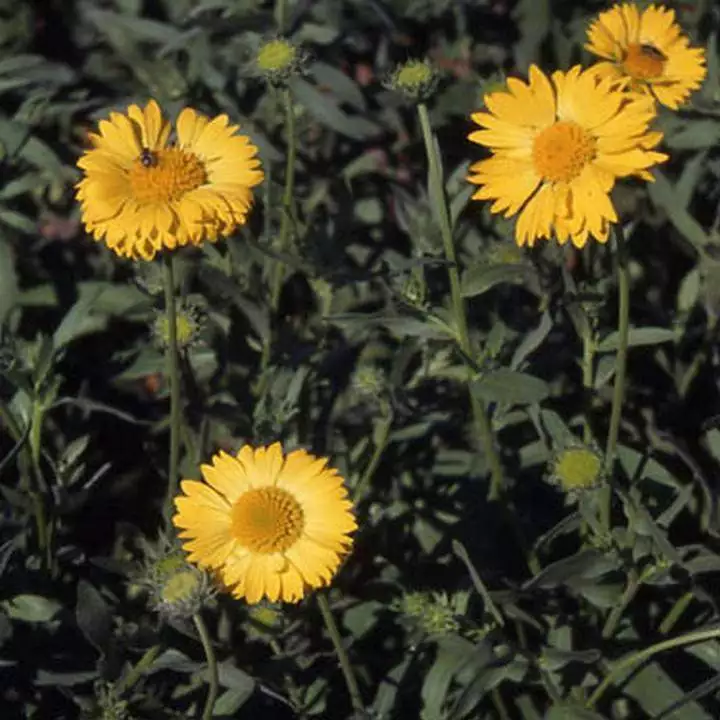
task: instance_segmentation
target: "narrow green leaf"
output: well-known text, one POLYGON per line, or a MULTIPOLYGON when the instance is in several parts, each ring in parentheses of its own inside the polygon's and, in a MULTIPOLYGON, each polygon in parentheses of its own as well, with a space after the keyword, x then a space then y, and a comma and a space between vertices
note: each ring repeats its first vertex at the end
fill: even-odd
POLYGON ((550 387, 545 381, 531 375, 506 369, 499 369, 484 374, 472 383, 472 392, 480 399, 487 403, 500 403, 510 405, 526 405, 538 403, 550 396, 551 392, 550 387))
POLYGON ((537 274, 533 267, 520 264, 502 264, 492 265, 484 264, 469 268, 463 275, 461 282, 461 289, 464 297, 475 297, 488 291, 499 284, 511 284, 520 285, 539 295, 537 274))
MULTIPOLYGON (((673 342, 677 334, 672 330, 667 328, 655 327, 642 327, 640 328, 630 328, 628 338, 628 347, 635 347, 659 344, 666 342, 673 342)), ((598 345, 597 352, 615 352, 618 348, 619 333, 616 331, 605 337, 598 345)))

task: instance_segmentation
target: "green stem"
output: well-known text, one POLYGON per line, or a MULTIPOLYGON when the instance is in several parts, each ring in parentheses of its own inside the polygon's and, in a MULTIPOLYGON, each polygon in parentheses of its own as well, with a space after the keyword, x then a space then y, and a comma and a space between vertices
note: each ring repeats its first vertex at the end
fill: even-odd
POLYGON ((286 0, 277 0, 275 7, 275 19, 277 27, 278 34, 282 35, 284 31, 286 22, 287 8, 287 4, 286 0))
POLYGON ((45 412, 45 407, 42 401, 36 397, 33 401, 28 441, 30 462, 35 483, 35 488, 30 490, 38 537, 38 548, 46 569, 52 572, 53 568, 53 561, 51 543, 51 522, 46 513, 44 496, 47 492, 47 485, 43 476, 40 460, 42 448, 42 428, 45 412))
POLYGON ((219 680, 217 662, 210 637, 206 626, 200 614, 196 613, 193 616, 193 620, 203 646, 208 666, 208 694, 203 712, 201 716, 202 720, 211 720, 219 689, 219 680))
POLYGON ((499 720, 511 720, 511 717, 501 695, 498 686, 491 691, 491 697, 493 705, 498 715, 499 720))
MULTIPOLYGON (((468 326, 464 301, 462 296, 459 271, 452 233, 451 218, 445 194, 440 159, 431 127, 427 106, 421 102, 417 108, 424 141, 428 164, 430 195, 438 216, 448 268, 452 308, 460 348, 469 357, 473 357, 468 331, 468 326)), ((485 406, 470 390, 470 400, 477 433, 481 440, 484 452, 490 466, 491 478, 488 494, 488 501, 499 500, 503 490, 503 470, 499 455, 496 449, 491 423, 485 406)), ((471 378, 468 374, 468 385, 471 378)))
POLYGON ((318 605, 338 658, 340 665, 350 697, 352 707, 355 713, 362 715, 365 709, 353 669, 346 651, 342 643, 342 639, 328 602, 326 595, 322 592, 317 592, 317 599, 318 605))
POLYGON ((36 527, 39 551, 48 569, 52 568, 52 553, 50 545, 48 529, 43 498, 43 492, 44 484, 39 463, 39 433, 35 429, 38 425, 35 406, 31 414, 31 421, 25 432, 22 431, 11 411, 4 403, 0 402, 0 419, 17 445, 18 462, 21 488, 27 492, 31 500, 36 527))
POLYGON ((602 631, 602 638, 607 639, 613 636, 624 611, 635 596, 641 585, 640 578, 635 570, 631 569, 629 573, 627 585, 619 602, 613 608, 607 618, 602 631))
POLYGON ((173 502, 179 486, 179 454, 181 422, 180 407, 180 376, 179 359, 177 343, 177 321, 173 257, 172 253, 167 253, 164 257, 164 289, 165 309, 168 327, 167 358, 167 369, 169 381, 170 403, 170 441, 168 467, 168 477, 167 492, 164 509, 164 515, 166 523, 169 528, 173 511, 173 502))
POLYGON ((693 591, 686 591, 675 603, 661 623, 659 627, 659 632, 664 635, 668 634, 693 600, 694 596, 693 591))
POLYGON ((456 555, 465 565, 470 575, 476 590, 484 602, 485 608, 493 617, 498 627, 504 627, 505 623, 504 618, 495 604, 483 580, 471 561, 466 549, 459 541, 453 541, 452 546, 453 550, 456 555))
MULTIPOLYGON (((287 146, 284 189, 282 199, 282 214, 276 249, 281 252, 285 251, 294 215, 294 197, 297 149, 295 123, 295 112, 290 89, 286 86, 282 91, 285 120, 285 126, 287 146)), ((278 260, 273 260, 270 271, 270 300, 271 316, 278 311, 281 290, 285 272, 284 264, 278 260)), ((267 381, 266 372, 269 365, 272 339, 272 332, 269 332, 263 344, 260 365, 260 380, 258 384, 257 395, 261 396, 265 390, 267 381)))
POLYGON ((355 504, 361 500, 366 487, 374 475, 376 471, 388 442, 393 419, 392 412, 388 407, 384 415, 380 420, 377 434, 375 438, 375 446, 373 454, 360 479, 353 490, 353 497, 355 504))
POLYGON ((161 645, 153 645, 143 655, 138 662, 118 684, 117 688, 119 692, 130 690, 134 685, 151 666, 159 655, 161 650, 161 645))
MULTIPOLYGON (((629 329, 630 303, 630 285, 628 252, 622 228, 619 223, 614 225, 614 233, 616 241, 616 251, 619 301, 618 312, 618 344, 615 365, 615 376, 610 420, 605 455, 605 467, 610 481, 614 464, 621 418, 625 386, 629 329)), ((611 515, 612 489, 609 481, 604 488, 601 500, 601 517, 603 526, 608 533, 611 529, 611 515)))
MULTIPOLYGON (((293 680, 289 672, 284 672, 283 677, 292 708, 298 717, 304 717, 303 705, 303 701, 293 680)), ((282 658, 286 655, 277 639, 271 638, 269 641, 270 646, 273 653, 274 659, 278 660, 282 658)))
POLYGON ((660 652, 678 647, 700 643, 720 637, 720 627, 696 631, 671 639, 660 642, 627 656, 616 663, 595 690, 585 704, 586 709, 591 709, 595 706, 607 689, 623 672, 628 671, 635 666, 644 662, 660 652))
POLYGON ((594 359, 596 347, 595 337, 590 329, 583 336, 582 340, 583 346, 582 374, 583 386, 587 403, 584 416, 583 435, 583 439, 586 444, 590 442, 592 438, 591 409, 592 409, 592 394, 594 386, 594 359))

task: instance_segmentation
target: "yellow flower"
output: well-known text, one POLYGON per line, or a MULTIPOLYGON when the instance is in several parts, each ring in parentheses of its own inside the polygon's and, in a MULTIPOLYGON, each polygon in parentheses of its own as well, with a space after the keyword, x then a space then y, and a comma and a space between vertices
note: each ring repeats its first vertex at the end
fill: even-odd
POLYGON ((259 69, 264 72, 273 73, 282 72, 291 66, 295 61, 297 54, 297 49, 293 44, 282 38, 276 38, 262 45, 258 52, 256 61, 259 69))
POLYGON ((662 138, 661 133, 648 131, 648 126, 655 116, 653 100, 643 95, 627 93, 579 66, 553 73, 552 82, 535 66, 531 66, 529 82, 514 78, 508 79, 506 91, 490 93, 485 98, 486 112, 473 113, 472 118, 482 129, 468 135, 471 141, 490 148, 492 157, 472 164, 468 181, 480 186, 472 199, 493 200, 491 211, 509 217, 519 213, 515 233, 517 245, 533 245, 538 238, 548 239, 554 234, 562 245, 570 239, 575 246, 583 247, 591 236, 603 243, 607 241, 610 224, 619 220, 609 195, 617 178, 633 175, 652 181, 648 168, 667 159, 666 155, 651 150, 662 138))
POLYGON ((82 206, 82 218, 86 228, 98 241, 102 240, 121 257, 151 260, 159 250, 216 241, 219 236, 227 236, 239 225, 244 223, 252 203, 252 188, 264 179, 256 149, 247 136, 235 134, 239 126, 230 125, 226 114, 210 119, 189 108, 181 110, 176 123, 176 141, 170 142, 171 125, 163 117, 157 103, 152 99, 144 109, 132 104, 125 114, 114 112, 99 124, 99 134, 89 134, 93 146, 77 161, 85 176, 77 185, 77 197, 82 206))
POLYGON ((352 541, 348 534, 357 527, 342 479, 335 470, 327 468, 327 459, 317 458, 303 450, 291 452, 285 456, 278 442, 268 447, 252 448, 246 445, 234 456, 221 452, 213 457, 212 464, 200 466, 205 482, 185 480, 180 484, 184 495, 174 500, 178 513, 172 517, 190 561, 202 567, 215 570, 234 596, 255 604, 261 600, 296 602, 302 599, 307 589, 326 585, 336 572, 342 557, 350 549, 352 541))
POLYGON ((633 3, 624 3, 601 13, 588 29, 588 43, 586 47, 590 52, 604 59, 592 68, 602 77, 626 81, 631 89, 651 94, 659 103, 676 110, 687 98, 691 92, 699 87, 706 76, 704 49, 690 47, 689 40, 675 21, 675 11, 662 6, 651 5, 642 11, 633 3))
POLYGON ((603 471, 603 461, 601 455, 593 448, 578 444, 564 448, 557 452, 552 462, 551 479, 561 487, 563 491, 570 494, 594 488, 601 484, 604 478, 603 471))

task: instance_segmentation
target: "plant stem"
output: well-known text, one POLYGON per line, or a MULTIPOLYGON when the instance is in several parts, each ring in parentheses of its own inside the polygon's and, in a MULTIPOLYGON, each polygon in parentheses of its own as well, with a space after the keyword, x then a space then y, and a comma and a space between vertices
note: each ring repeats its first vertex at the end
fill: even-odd
POLYGON ((160 653, 161 649, 161 645, 153 645, 146 651, 137 663, 119 683, 117 687, 118 691, 128 691, 138 681, 145 671, 150 668, 160 653))
POLYGON ((385 413, 379 422, 377 436, 374 438, 375 442, 375 446, 373 454, 360 479, 353 490, 353 501, 356 503, 360 501, 367 486, 376 471, 388 442, 393 419, 392 410, 387 407, 385 413))
POLYGON ((472 563, 465 547, 460 542, 453 540, 452 547, 455 554, 465 565, 470 575, 476 590, 483 600, 486 611, 492 615, 498 627, 502 628, 505 624, 504 618, 495 604, 480 575, 472 563))
MULTIPOLYGON (((424 141, 428 165, 430 195, 438 217, 448 269, 453 315, 459 344, 462 351, 472 359, 473 355, 469 339, 467 319, 464 301, 462 296, 459 271, 452 233, 451 218, 445 194, 440 159, 431 127, 427 106, 421 102, 417 108, 424 141)), ((473 393, 470 384, 470 376, 468 373, 468 382, 471 406, 477 432, 490 467, 491 477, 487 500, 494 501, 499 499, 503 491, 503 470, 499 455, 496 449, 492 428, 486 407, 473 393)))
POLYGON ((202 716, 202 720, 211 720, 219 689, 219 682, 217 662, 210 637, 206 626, 200 614, 195 612, 192 617, 200 638, 206 657, 208 668, 208 694, 202 716))
POLYGON ((166 352, 170 399, 170 438, 167 493, 164 509, 164 515, 166 523, 169 529, 173 508, 173 501, 178 489, 179 479, 179 454, 180 432, 180 374, 177 341, 177 319, 175 293, 174 268, 174 259, 172 253, 167 253, 164 257, 163 269, 165 309, 168 327, 168 339, 166 352))
POLYGON ((590 442, 592 438, 591 412, 592 408, 592 393, 594 385, 594 359, 596 347, 596 341, 592 331, 588 330, 583 336, 582 340, 583 348, 582 373, 583 386, 586 398, 586 407, 584 415, 583 434, 583 440, 586 444, 590 442))
POLYGON ((664 635, 670 632, 694 598, 694 595, 692 591, 687 591, 676 601, 659 626, 659 632, 664 635))
POLYGON ((641 586, 641 581, 635 569, 631 569, 628 575, 628 579, 626 587, 620 600, 612 609, 607 618, 602 631, 602 638, 607 639, 612 637, 622 616, 623 613, 634 597, 641 586))
POLYGON ((495 687, 491 692, 491 697, 493 705, 497 711, 499 720, 510 720, 511 717, 503 700, 498 687, 495 687))
POLYGON ((355 713, 362 714, 365 709, 353 669, 346 651, 342 643, 342 639, 328 602, 326 595, 322 592, 317 592, 317 602, 340 664, 350 698, 352 707, 355 713))
POLYGON ((618 311, 618 344, 615 363, 615 376, 610 420, 605 455, 605 468, 608 474, 608 481, 603 490, 601 501, 601 518, 603 527, 609 533, 611 529, 611 515, 612 489, 610 483, 614 464, 621 418, 626 375, 630 306, 630 284, 628 254, 626 243, 621 225, 617 222, 614 226, 614 234, 616 241, 616 254, 619 302, 618 311))
POLYGON ((586 709, 591 709, 595 706, 609 686, 624 672, 649 659, 659 652, 674 648, 703 642, 720 637, 720 626, 715 628, 696 631, 671 639, 657 643, 635 653, 629 655, 615 663, 610 671, 585 703, 586 709))
POLYGON ((48 494, 47 484, 44 479, 40 462, 42 446, 42 428, 45 412, 45 406, 42 400, 36 397, 33 401, 28 441, 30 463, 35 483, 35 488, 30 490, 38 537, 38 546, 45 568, 54 573, 51 543, 52 529, 52 519, 47 516, 44 496, 48 494))
MULTIPOLYGON (((279 233, 275 248, 281 252, 285 251, 291 226, 294 216, 294 195, 297 149, 295 123, 295 113, 290 89, 286 86, 282 91, 285 120, 285 125, 287 148, 284 189, 282 199, 282 212, 279 233)), ((273 260, 270 271, 270 307, 272 316, 277 313, 285 270, 284 264, 279 260, 273 260)), ((266 373, 269 363, 273 332, 269 331, 262 348, 260 364, 260 378, 257 390, 258 397, 263 394, 267 384, 266 373)))
POLYGON ((287 11, 287 4, 286 0, 277 0, 275 7, 275 19, 277 27, 278 34, 281 35, 283 34, 285 28, 287 11))

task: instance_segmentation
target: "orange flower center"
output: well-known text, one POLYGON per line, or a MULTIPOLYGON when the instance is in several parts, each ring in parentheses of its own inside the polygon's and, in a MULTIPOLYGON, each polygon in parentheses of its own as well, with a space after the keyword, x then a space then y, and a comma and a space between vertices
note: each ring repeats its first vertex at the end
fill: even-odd
POLYGON ((636 79, 643 80, 648 80, 658 78, 663 74, 667 58, 664 54, 652 45, 648 44, 633 43, 627 47, 622 63, 624 69, 627 74, 636 79))
POLYGON ((232 509, 232 534, 238 542, 252 552, 264 554, 283 552, 292 546, 300 537, 304 528, 304 511, 293 495, 283 489, 275 487, 263 487, 246 491, 235 503, 232 509))
POLYGON ((171 147, 153 151, 143 150, 129 171, 129 178, 134 198, 141 203, 161 203, 176 200, 184 194, 206 183, 207 177, 204 165, 198 157, 177 147, 171 147))
POLYGON ((551 126, 541 131, 536 137, 533 144, 532 155, 536 171, 546 180, 554 182, 568 182, 579 176, 585 166, 595 158, 596 152, 596 141, 589 133, 576 123, 569 121, 559 121, 551 126))

